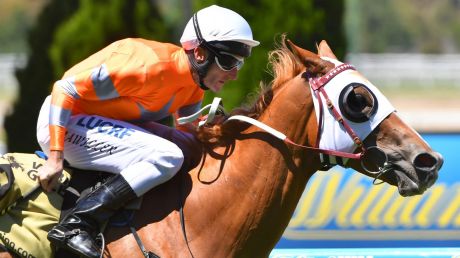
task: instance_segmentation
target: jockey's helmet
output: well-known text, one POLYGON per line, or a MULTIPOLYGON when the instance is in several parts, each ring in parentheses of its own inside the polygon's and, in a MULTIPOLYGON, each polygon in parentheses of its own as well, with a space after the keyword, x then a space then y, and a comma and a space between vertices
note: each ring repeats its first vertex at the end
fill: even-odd
POLYGON ((221 7, 216 5, 212 5, 197 12, 193 16, 187 23, 180 41, 188 56, 193 68, 197 71, 200 78, 200 86, 205 89, 208 89, 203 83, 203 79, 206 75, 210 66, 214 61, 223 71, 229 71, 235 68, 240 69, 244 61, 244 58, 250 56, 252 47, 259 45, 259 42, 254 40, 252 35, 252 31, 247 21, 237 13, 229 9, 221 7), (209 51, 205 62, 198 63, 193 56, 193 50, 198 47, 202 47, 209 51))

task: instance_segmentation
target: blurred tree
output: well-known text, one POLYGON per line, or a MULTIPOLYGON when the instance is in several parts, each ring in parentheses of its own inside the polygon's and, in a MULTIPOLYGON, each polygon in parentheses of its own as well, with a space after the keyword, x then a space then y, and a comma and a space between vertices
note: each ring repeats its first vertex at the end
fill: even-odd
POLYGON ((215 4, 232 9, 242 15, 248 22, 252 29, 254 38, 261 42, 260 46, 254 48, 251 57, 246 58, 244 68, 238 73, 239 78, 235 81, 229 82, 220 94, 207 94, 207 103, 216 95, 222 97, 226 108, 230 109, 241 104, 247 97, 257 90, 260 80, 268 81, 272 76, 267 72, 268 52, 275 48, 275 42, 279 40, 281 34, 285 33, 297 45, 316 52, 316 44, 323 39, 327 40, 329 44, 339 58, 343 57, 346 47, 344 29, 342 24, 344 1, 327 1, 315 0, 293 1, 255 0, 250 1, 242 0, 208 0, 206 1, 195 1, 194 9, 195 11, 210 5, 215 4))
POLYGON ((71 15, 74 11, 78 9, 78 0, 61 1, 56 0, 50 2, 43 10, 38 19, 36 26, 31 29, 28 36, 28 42, 30 49, 26 66, 16 71, 16 76, 19 83, 19 95, 18 100, 14 106, 14 114, 5 118, 5 128, 7 132, 7 138, 8 150, 16 152, 29 152, 38 149, 38 145, 36 142, 35 131, 38 112, 44 99, 49 92, 49 86, 54 79, 51 61, 48 55, 48 50, 52 42, 54 34, 59 24, 71 15))
POLYGON ((346 18, 347 38, 349 48, 349 52, 360 53, 358 52, 373 53, 393 52, 396 53, 404 52, 433 53, 450 53, 459 51, 460 41, 460 21, 458 18, 460 14, 460 0, 441 0, 437 1, 425 0, 408 0, 404 1, 394 0, 379 1, 377 5, 374 0, 346 0, 347 10, 346 18))
POLYGON ((63 75, 64 71, 93 53, 116 40, 128 37, 138 37, 155 38, 155 40, 165 40, 170 38, 169 33, 170 29, 165 26, 160 14, 157 9, 155 1, 143 0, 134 1, 116 0, 101 0, 97 1, 85 0, 62 1, 58 0, 52 0, 41 15, 36 26, 31 32, 29 41, 32 49, 27 66, 22 70, 18 70, 17 75, 20 86, 20 97, 14 108, 14 114, 6 119, 6 128, 8 136, 8 149, 17 152, 29 152, 37 149, 35 130, 38 112, 44 99, 50 92, 52 84, 63 75))
POLYGON ((24 14, 24 12, 22 9, 14 8, 11 13, 9 19, 5 22, 0 22, 0 52, 22 52, 26 49, 25 44, 26 45, 24 38, 27 33, 27 28, 30 22, 24 14))
POLYGON ((9 52, 23 53, 27 51, 27 45, 26 41, 28 30, 35 20, 43 6, 47 0, 36 0, 32 1, 26 0, 0 0, 0 53, 9 52))
POLYGON ((393 1, 390 2, 390 10, 398 16, 400 24, 395 24, 393 25, 403 29, 408 38, 412 40, 411 44, 406 44, 406 50, 427 53, 438 53, 442 52, 442 41, 447 31, 438 25, 443 24, 442 20, 444 19, 443 14, 438 11, 446 8, 449 4, 449 2, 444 0, 437 2, 428 0, 408 1, 393 1))
MULTIPOLYGON (((348 13, 347 18, 347 38, 350 52, 369 52, 376 53, 388 51, 400 51, 412 45, 410 34, 402 24, 401 17, 398 12, 394 10, 396 2, 391 0, 381 1, 377 5, 374 1, 364 0, 347 0, 348 13)), ((402 1, 397 1, 399 3, 402 1)))
POLYGON ((166 27, 166 23, 163 19, 156 6, 155 1, 143 0, 134 1, 116 0, 101 0, 97 1, 87 0, 81 0, 81 6, 75 15, 66 22, 60 26, 55 36, 50 52, 55 70, 55 75, 58 79, 67 69, 97 51, 117 40, 129 37, 142 37, 159 41, 168 41, 171 37, 171 28, 166 27))

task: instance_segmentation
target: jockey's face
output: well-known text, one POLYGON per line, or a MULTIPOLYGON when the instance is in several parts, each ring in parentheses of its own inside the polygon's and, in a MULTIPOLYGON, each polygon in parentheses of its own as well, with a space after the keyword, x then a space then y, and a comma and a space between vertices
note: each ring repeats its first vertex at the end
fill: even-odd
POLYGON ((222 88, 225 83, 230 80, 236 80, 237 78, 238 71, 236 67, 233 69, 229 71, 224 71, 218 67, 218 65, 214 62, 210 67, 206 76, 204 79, 204 83, 211 91, 215 92, 219 92, 222 88))
MULTIPOLYGON (((213 92, 219 92, 222 88, 225 83, 230 80, 236 80, 237 78, 238 71, 237 67, 227 71, 222 70, 214 61, 208 71, 203 81, 206 86, 213 92)), ((198 47, 195 51, 195 57, 198 62, 206 60, 206 50, 198 47)))

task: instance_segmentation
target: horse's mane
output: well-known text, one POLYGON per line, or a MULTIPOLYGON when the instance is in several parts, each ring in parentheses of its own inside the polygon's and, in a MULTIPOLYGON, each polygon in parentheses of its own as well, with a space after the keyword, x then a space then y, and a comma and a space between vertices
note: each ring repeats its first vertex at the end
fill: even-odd
MULTIPOLYGON (((285 35, 282 35, 281 42, 276 44, 277 48, 269 52, 268 57, 268 66, 272 70, 268 72, 273 76, 273 80, 268 83, 261 82, 258 96, 252 104, 248 105, 247 104, 232 110, 231 115, 242 115, 250 117, 257 120, 260 116, 270 104, 273 98, 274 92, 281 88, 288 81, 297 75, 305 68, 297 59, 286 44, 285 35)), ((249 125, 246 123, 233 120, 226 123, 222 123, 213 125, 200 127, 197 134, 199 140, 206 145, 220 146, 228 144, 235 139, 235 135, 247 128, 249 125)))

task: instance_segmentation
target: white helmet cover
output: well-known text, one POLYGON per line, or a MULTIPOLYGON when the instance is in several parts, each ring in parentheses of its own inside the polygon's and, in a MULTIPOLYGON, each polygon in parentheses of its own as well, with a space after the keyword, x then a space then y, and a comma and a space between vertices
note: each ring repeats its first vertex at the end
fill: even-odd
MULTIPOLYGON (((221 7, 216 5, 212 5, 197 12, 198 21, 202 36, 207 42, 214 41, 235 41, 240 42, 252 47, 256 46, 260 44, 258 41, 253 40, 252 31, 247 21, 237 13, 229 9, 221 7)), ((200 43, 195 32, 193 21, 193 17, 187 23, 180 41, 185 50, 189 50, 198 47, 200 43)))

